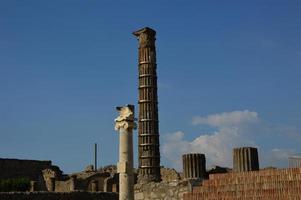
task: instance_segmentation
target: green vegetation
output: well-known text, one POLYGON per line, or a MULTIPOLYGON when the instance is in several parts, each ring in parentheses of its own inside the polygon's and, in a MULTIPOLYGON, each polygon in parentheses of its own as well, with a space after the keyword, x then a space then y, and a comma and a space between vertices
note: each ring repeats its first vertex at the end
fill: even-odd
POLYGON ((14 179, 0 179, 0 192, 4 192, 19 191, 28 191, 30 188, 30 180, 26 178, 16 178, 14 179))

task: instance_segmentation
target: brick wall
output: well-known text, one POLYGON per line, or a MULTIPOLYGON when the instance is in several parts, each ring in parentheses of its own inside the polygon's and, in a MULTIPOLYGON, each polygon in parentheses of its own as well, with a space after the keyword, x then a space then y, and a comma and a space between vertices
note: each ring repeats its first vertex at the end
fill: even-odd
POLYGON ((256 171, 236 173, 218 174, 211 174, 208 179, 203 182, 202 186, 194 187, 192 192, 184 194, 184 200, 216 200, 220 199, 227 200, 249 200, 253 199, 260 200, 281 200, 279 199, 287 200, 285 199, 300 200, 301 198, 301 168, 295 168, 291 169, 273 169, 256 171))
POLYGON ((3 200, 118 200, 118 194, 116 193, 94 192, 92 193, 86 192, 75 192, 65 193, 45 192, 33 192, 29 193, 29 192, 24 193, 20 192, 12 192, 10 193, 0 193, 0 199, 3 200))

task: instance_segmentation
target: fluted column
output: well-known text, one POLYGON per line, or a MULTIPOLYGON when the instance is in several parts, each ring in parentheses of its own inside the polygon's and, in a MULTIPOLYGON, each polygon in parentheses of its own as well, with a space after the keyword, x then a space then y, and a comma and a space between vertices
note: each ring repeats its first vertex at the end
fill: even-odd
POLYGON ((259 170, 258 153, 257 148, 249 147, 241 147, 239 148, 234 148, 233 151, 233 168, 234 172, 238 172, 251 171, 259 170))
POLYGON ((119 132, 120 139, 119 148, 119 161, 117 165, 117 169, 119 174, 119 185, 120 189, 119 194, 119 200, 134 200, 134 185, 133 162, 133 140, 132 135, 133 131, 136 127, 134 120, 134 105, 129 105, 122 107, 116 107, 119 112, 119 116, 115 120, 115 130, 119 132))
POLYGON ((159 181, 161 180, 160 169, 160 161, 159 140, 158 109, 157 86, 157 75, 156 70, 157 66, 156 61, 156 54, 155 39, 156 32, 147 27, 132 33, 138 38, 139 44, 138 69, 139 71, 139 119, 138 135, 139 151, 138 150, 139 158, 139 169, 138 182, 144 182, 159 181))
POLYGON ((206 176, 206 162, 205 155, 203 154, 191 153, 193 154, 185 154, 182 156, 183 164, 183 174, 185 179, 204 179, 206 176))

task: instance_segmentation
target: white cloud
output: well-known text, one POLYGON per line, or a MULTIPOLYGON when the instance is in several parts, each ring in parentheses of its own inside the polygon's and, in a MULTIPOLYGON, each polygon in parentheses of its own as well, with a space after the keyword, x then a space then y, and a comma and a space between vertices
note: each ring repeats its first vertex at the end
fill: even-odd
POLYGON ((243 110, 245 111, 239 111, 227 112, 216 114, 211 115, 204 117, 194 117, 193 120, 193 124, 196 125, 209 125, 215 127, 235 126, 241 126, 245 124, 256 123, 259 121, 258 115, 256 112, 252 112, 248 110, 243 110))
POLYGON ((186 153, 191 152, 190 144, 189 142, 184 140, 184 133, 180 131, 173 133, 167 135, 165 139, 166 143, 162 145, 162 148, 163 154, 174 168, 179 169, 180 169, 179 166, 181 166, 181 158, 182 154, 186 153))
POLYGON ((239 129, 235 128, 222 128, 212 134, 203 134, 191 141, 185 141, 183 132, 177 132, 169 134, 164 143, 162 147, 162 151, 164 156, 169 162, 172 167, 180 170, 182 165, 181 160, 181 155, 187 153, 202 153, 206 155, 207 168, 213 165, 232 167, 232 148, 240 146, 255 146, 254 142, 245 138, 239 133, 239 129))
POLYGON ((247 138, 243 133, 247 133, 248 126, 245 125, 253 124, 259 121, 258 114, 255 112, 246 111, 236 111, 227 113, 215 114, 204 117, 195 117, 193 120, 193 124, 198 125, 209 125, 217 128, 216 132, 209 134, 202 134, 192 141, 184 141, 184 132, 177 132, 170 134, 166 138, 162 148, 163 154, 172 166, 173 167, 179 169, 181 168, 181 155, 185 153, 197 152, 206 154, 207 166, 215 165, 231 167, 232 165, 232 149, 238 146, 255 145, 253 141, 247 138))
MULTIPOLYGON (((288 155, 294 153, 294 149, 274 148, 270 149, 262 148, 257 145, 263 142, 261 141, 263 136, 270 141, 273 141, 274 137, 280 137, 292 135, 292 131, 288 132, 286 128, 273 127, 263 123, 256 112, 246 110, 242 111, 238 111, 219 113, 210 115, 203 117, 193 117, 193 125, 208 125, 217 129, 215 132, 209 133, 202 133, 197 137, 191 141, 185 140, 185 133, 180 131, 174 133, 168 134, 165 138, 162 148, 163 157, 167 160, 168 165, 179 170, 182 169, 181 155, 187 153, 202 153, 206 155, 207 168, 209 168, 213 165, 232 167, 232 151, 234 147, 247 146, 259 147, 259 153, 259 157, 263 159, 265 165, 268 163, 275 166, 284 166, 284 164, 287 160, 288 155)), ((294 136, 297 134, 295 129, 294 136)))

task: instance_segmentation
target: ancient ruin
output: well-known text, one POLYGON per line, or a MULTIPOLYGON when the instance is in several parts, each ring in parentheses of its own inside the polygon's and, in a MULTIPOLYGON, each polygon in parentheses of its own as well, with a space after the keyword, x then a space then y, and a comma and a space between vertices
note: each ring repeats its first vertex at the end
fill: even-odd
POLYGON ((139 182, 147 182, 156 181, 156 182, 161 180, 160 171, 160 161, 159 138, 158 115, 158 108, 157 85, 157 75, 156 70, 157 66, 156 61, 156 53, 155 40, 156 32, 152 29, 147 27, 132 33, 138 38, 139 44, 138 62, 139 78, 139 112, 138 137, 139 148, 138 146, 139 162, 139 174, 138 178, 139 182))
POLYGON ((289 169, 278 169, 274 168, 264 169, 259 169, 258 151, 255 147, 238 147, 233 149, 233 169, 216 166, 212 169, 206 169, 206 155, 201 152, 190 153, 182 155, 183 167, 183 174, 175 170, 160 166, 158 108, 155 36, 156 32, 152 29, 147 27, 134 32, 139 42, 139 55, 138 59, 139 79, 139 99, 138 142, 139 170, 133 169, 133 131, 136 127, 134 115, 134 106, 130 105, 117 108, 119 115, 115 120, 115 130, 119 132, 120 143, 119 150, 119 160, 117 167, 112 165, 97 169, 96 143, 95 147, 95 164, 87 166, 84 171, 71 174, 65 174, 56 166, 52 165, 51 161, 44 161, 9 159, 0 159, 0 179, 27 178, 30 182, 29 192, 10 192, 0 193, 0 200, 31 199, 36 200, 40 199, 49 200, 80 200, 84 199, 91 200, 115 200, 119 199, 126 200, 149 200, 154 199, 158 200, 173 199, 196 200, 249 200, 253 199, 272 200, 276 199, 283 200, 290 199, 299 200, 301 195, 301 156, 293 156, 289 158, 289 169))

